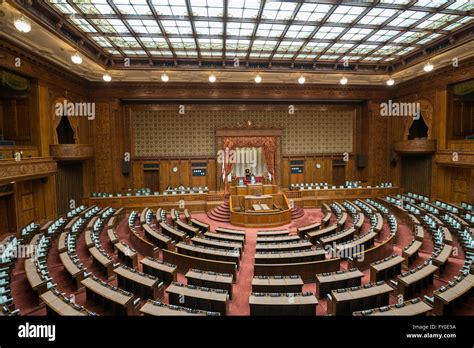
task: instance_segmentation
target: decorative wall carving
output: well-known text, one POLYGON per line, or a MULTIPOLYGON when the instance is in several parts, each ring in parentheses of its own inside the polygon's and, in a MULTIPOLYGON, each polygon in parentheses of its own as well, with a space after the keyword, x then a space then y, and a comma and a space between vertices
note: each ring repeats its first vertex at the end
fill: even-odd
POLYGON ((51 156, 57 160, 61 160, 65 161, 72 160, 81 160, 90 159, 94 157, 94 148, 92 145, 84 144, 56 144, 54 145, 50 145, 51 156))
POLYGON ((113 168, 112 164, 113 156, 113 148, 111 144, 114 133, 112 127, 111 107, 109 103, 96 103, 96 118, 94 121, 94 132, 95 148, 99 151, 96 151, 95 162, 96 190, 103 192, 109 192, 113 191, 113 168))
POLYGON ((26 180, 53 175, 57 172, 57 163, 51 158, 25 158, 20 161, 10 160, 3 160, 0 164, 1 168, 0 173, 0 185, 14 181, 26 180))
POLYGON ((399 141, 395 143, 395 151, 399 153, 406 154, 428 154, 436 152, 436 140, 422 139, 416 139, 412 140, 399 141))

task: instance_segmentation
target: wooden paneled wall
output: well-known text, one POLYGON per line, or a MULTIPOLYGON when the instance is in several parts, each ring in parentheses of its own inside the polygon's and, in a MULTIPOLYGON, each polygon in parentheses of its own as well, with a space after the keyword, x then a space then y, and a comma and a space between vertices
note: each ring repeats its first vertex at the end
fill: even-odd
POLYGON ((0 197, 0 235, 8 233, 12 233, 16 231, 15 203, 13 192, 8 194, 1 194, 0 197))
POLYGON ((81 205, 81 203, 83 196, 83 167, 81 162, 65 162, 61 163, 58 163, 58 171, 56 177, 56 192, 57 198, 58 214, 63 214, 70 210, 70 206, 71 200, 74 200, 76 207, 81 205))
POLYGON ((51 178, 46 179, 38 179, 16 183, 14 186, 14 192, 16 203, 17 228, 20 228, 33 221, 40 222, 54 218, 56 214, 52 216, 51 211, 56 212, 56 207, 51 207, 51 198, 48 194, 48 184, 51 180, 51 178))
POLYGON ((0 135, 3 134, 3 139, 15 141, 16 144, 21 145, 31 145, 30 113, 29 104, 29 98, 25 97, 20 97, 16 98, 0 98, 0 135))
POLYGON ((408 192, 414 192, 431 197, 431 175, 432 159, 430 155, 426 156, 403 156, 401 159, 401 186, 408 192))
POLYGON ((186 187, 203 187, 207 186, 210 190, 217 190, 222 189, 216 181, 216 160, 209 158, 172 158, 168 159, 157 159, 137 160, 133 161, 133 187, 137 189, 145 187, 145 172, 154 171, 159 177, 159 190, 163 191, 169 186, 177 187, 182 185, 186 187), (206 162, 207 176, 192 176, 192 163, 206 162), (146 164, 158 165, 160 169, 154 170, 148 170, 144 168, 146 164), (174 167, 178 168, 177 172, 172 171, 174 167))
MULTIPOLYGON (((283 188, 289 188, 291 184, 310 183, 319 183, 326 182, 331 186, 333 183, 333 160, 343 160, 343 154, 334 154, 332 155, 322 155, 285 157, 283 158, 282 183, 283 188), (298 173, 291 173, 291 167, 290 163, 293 161, 303 161, 304 165, 304 170, 302 174, 298 173)), ((361 177, 361 169, 356 168, 356 156, 350 154, 347 162, 344 167, 345 177, 345 181, 359 180, 361 177)))

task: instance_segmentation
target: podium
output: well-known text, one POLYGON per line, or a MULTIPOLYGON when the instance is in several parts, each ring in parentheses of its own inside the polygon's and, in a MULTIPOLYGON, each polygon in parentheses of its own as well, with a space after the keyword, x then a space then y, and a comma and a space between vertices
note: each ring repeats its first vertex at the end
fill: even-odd
POLYGON ((277 185, 265 184, 259 183, 254 184, 249 184, 243 185, 231 186, 229 190, 231 195, 247 196, 248 195, 252 196, 267 195, 277 194, 279 190, 277 185))

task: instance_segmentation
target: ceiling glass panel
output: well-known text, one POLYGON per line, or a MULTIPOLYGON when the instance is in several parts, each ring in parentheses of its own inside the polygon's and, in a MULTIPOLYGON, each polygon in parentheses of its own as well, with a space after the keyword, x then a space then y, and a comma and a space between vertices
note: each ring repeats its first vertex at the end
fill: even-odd
POLYGON ((379 64, 388 64, 431 46, 446 38, 454 31, 469 26, 473 21, 474 2, 467 0, 452 1, 444 0, 389 0, 348 2, 324 2, 256 0, 44 0, 46 4, 60 16, 68 26, 73 26, 84 34, 85 38, 105 55, 124 57, 155 57, 172 60, 178 58, 201 59, 218 59, 236 57, 263 60, 269 63, 272 59, 288 61, 301 60, 319 60, 339 62, 344 58, 353 61, 379 64))

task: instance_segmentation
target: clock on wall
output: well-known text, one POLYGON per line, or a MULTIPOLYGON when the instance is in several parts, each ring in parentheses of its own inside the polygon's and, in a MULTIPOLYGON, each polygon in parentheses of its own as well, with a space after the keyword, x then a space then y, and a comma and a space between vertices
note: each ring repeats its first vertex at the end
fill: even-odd
POLYGON ((178 167, 176 166, 172 168, 172 170, 174 173, 178 172, 178 167))

